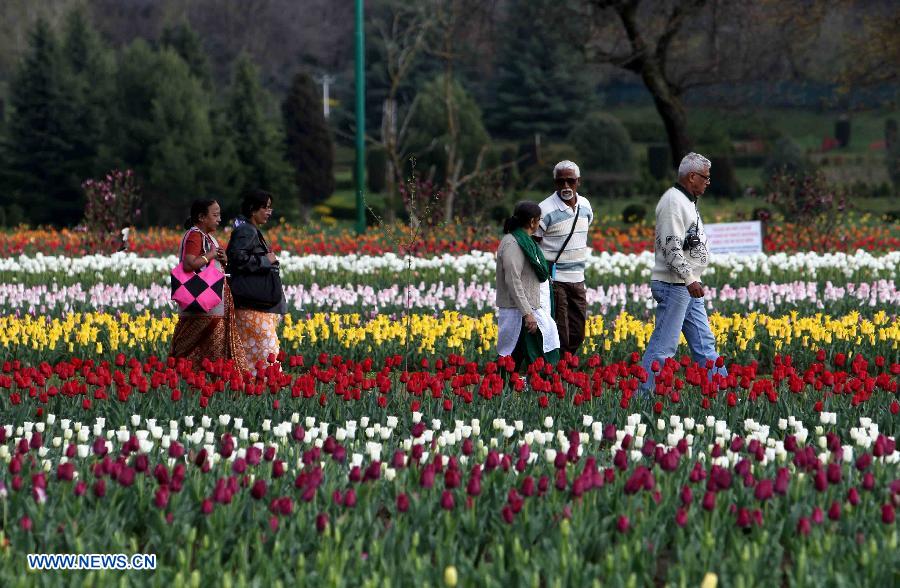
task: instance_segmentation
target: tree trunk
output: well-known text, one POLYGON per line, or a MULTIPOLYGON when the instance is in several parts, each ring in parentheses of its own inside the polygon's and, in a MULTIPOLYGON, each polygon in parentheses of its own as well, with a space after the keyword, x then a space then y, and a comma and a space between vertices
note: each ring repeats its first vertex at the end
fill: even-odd
POLYGON ((385 217, 388 222, 393 222, 397 219, 396 212, 401 204, 397 188, 396 175, 403 172, 395 168, 395 163, 399 158, 397 151, 397 104, 395 99, 387 98, 383 104, 383 109, 381 131, 383 146, 386 152, 385 189, 385 217))
POLYGON ((654 64, 646 64, 641 73, 644 82, 653 97, 654 103, 666 129, 673 165, 677 168, 682 158, 692 150, 692 143, 687 130, 687 115, 682 100, 668 83, 660 68, 654 64))

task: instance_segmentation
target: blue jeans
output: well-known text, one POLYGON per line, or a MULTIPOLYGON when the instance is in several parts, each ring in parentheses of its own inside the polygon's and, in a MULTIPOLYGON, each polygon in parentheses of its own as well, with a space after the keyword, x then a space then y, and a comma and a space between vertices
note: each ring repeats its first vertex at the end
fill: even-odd
MULTIPOLYGON (((692 298, 685 285, 674 285, 654 280, 651 284, 651 292, 657 303, 655 327, 642 360, 642 367, 648 372, 648 381, 640 387, 643 394, 647 394, 655 390, 655 375, 651 369, 652 363, 657 360, 661 368, 667 358, 674 356, 678 348, 680 334, 684 333, 694 361, 704 368, 707 360, 716 361, 719 356, 715 347, 715 339, 710 328, 703 298, 692 298)), ((727 370, 724 366, 720 368, 713 367, 708 373, 710 379, 716 372, 727 377, 727 370)))

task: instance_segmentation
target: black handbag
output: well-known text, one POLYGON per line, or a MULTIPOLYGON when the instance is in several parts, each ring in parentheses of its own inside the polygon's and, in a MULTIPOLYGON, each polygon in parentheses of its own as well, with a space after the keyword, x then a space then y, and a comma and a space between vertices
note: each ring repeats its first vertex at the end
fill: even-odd
POLYGON ((232 274, 229 284, 236 305, 261 309, 268 309, 279 303, 284 295, 278 267, 273 267, 269 272, 255 274, 245 273, 232 274))
MULTIPOLYGON (((280 303, 283 297, 283 289, 279 267, 273 266, 267 271, 255 273, 236 270, 231 272, 229 284, 234 301, 237 306, 266 310, 280 303)), ((257 239, 267 254, 270 250, 267 243, 257 229, 257 239)))

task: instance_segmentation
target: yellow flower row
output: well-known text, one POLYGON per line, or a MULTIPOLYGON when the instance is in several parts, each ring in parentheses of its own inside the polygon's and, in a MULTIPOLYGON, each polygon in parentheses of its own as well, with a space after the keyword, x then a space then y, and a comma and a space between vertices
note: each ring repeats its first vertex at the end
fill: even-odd
MULTIPOLYGON (((448 310, 438 316, 416 314, 408 321, 381 314, 369 320, 358 314, 317 313, 302 321, 287 316, 281 328, 280 339, 285 350, 355 350, 361 353, 398 350, 405 346, 408 336, 413 347, 421 353, 466 352, 488 353, 495 347, 497 327, 492 313, 473 317, 448 310)), ((758 313, 710 316, 710 323, 720 349, 734 352, 759 350, 762 344, 777 352, 800 348, 826 348, 833 344, 876 347, 882 352, 900 349, 900 319, 890 317, 883 311, 868 319, 855 312, 838 317, 821 314, 802 316, 795 312, 777 317, 758 313)), ((139 315, 98 313, 74 313, 62 318, 0 316, 0 347, 8 351, 93 351, 100 354, 106 351, 152 350, 158 353, 168 347, 177 319, 156 317, 147 312, 139 315)), ((653 323, 623 313, 610 321, 595 315, 588 318, 585 348, 587 352, 610 351, 614 346, 631 351, 643 351, 653 330, 653 323)))

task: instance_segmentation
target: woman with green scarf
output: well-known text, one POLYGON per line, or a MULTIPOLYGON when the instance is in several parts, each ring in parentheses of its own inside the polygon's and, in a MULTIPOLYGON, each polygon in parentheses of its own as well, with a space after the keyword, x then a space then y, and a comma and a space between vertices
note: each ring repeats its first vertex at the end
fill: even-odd
POLYGON ((536 202, 524 201, 517 204, 511 217, 505 221, 503 229, 505 235, 499 245, 497 253, 497 268, 496 303, 498 307, 498 356, 511 356, 520 372, 539 357, 554 364, 559 361, 559 335, 550 308, 541 307, 540 284, 548 280, 550 273, 548 264, 541 250, 531 237, 537 228, 541 217, 541 208, 536 202))

